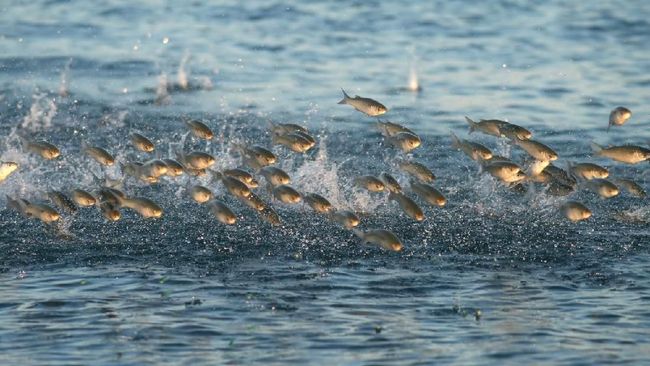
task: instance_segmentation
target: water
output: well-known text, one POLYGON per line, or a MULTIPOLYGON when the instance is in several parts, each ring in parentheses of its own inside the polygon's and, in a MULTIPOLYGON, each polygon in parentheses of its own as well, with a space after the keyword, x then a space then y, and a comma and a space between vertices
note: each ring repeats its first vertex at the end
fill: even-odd
MULTIPOLYGON (((252 141, 270 147, 267 119, 304 124, 318 136, 319 147, 302 157, 274 147, 299 190, 323 194, 338 206, 363 211, 361 228, 390 228, 406 243, 403 253, 391 253, 363 245, 348 231, 300 207, 276 205, 285 225, 276 229, 260 221, 250 210, 226 198, 241 220, 235 227, 224 227, 188 198, 186 179, 150 187, 130 183, 128 193, 156 199, 166 211, 162 220, 145 221, 126 210, 120 222, 107 224, 96 210, 85 210, 63 222, 71 240, 3 208, 0 212, 0 352, 4 364, 292 364, 589 364, 648 363, 650 210, 647 202, 624 194, 606 201, 584 191, 571 196, 592 208, 594 218, 574 225, 561 218, 556 207, 564 200, 542 193, 520 196, 479 175, 475 164, 450 146, 449 130, 466 138, 464 118, 502 118, 525 126, 560 153, 561 161, 594 161, 609 167, 612 176, 633 177, 648 189, 648 164, 628 166, 589 156, 591 139, 602 144, 647 144, 650 27, 648 3, 619 1, 578 3, 505 1, 484 3, 353 2, 271 3, 259 1, 179 4, 158 2, 33 1, 4 3, 0 12, 0 160, 17 160, 24 168, 0 186, 0 206, 8 193, 42 201, 42 192, 51 189, 91 188, 99 167, 78 153, 82 141, 108 147, 122 161, 146 158, 129 148, 124 136, 137 130, 155 138, 162 157, 171 154, 168 143, 181 140, 183 117, 204 118, 218 135, 212 143, 188 141, 187 146, 216 154, 219 168, 239 164, 230 142, 252 141), (400 154, 385 147, 369 118, 338 104, 341 87, 350 93, 376 98, 391 108, 387 117, 420 133, 424 144, 412 156, 432 168, 449 203, 443 208, 425 207, 426 221, 415 224, 383 195, 361 193, 350 185, 354 175, 389 171, 407 183, 392 162, 400 154), (59 145, 64 158, 48 162, 23 154, 14 130, 17 126, 59 145), (624 126, 606 133, 608 111, 620 104, 633 110, 633 118, 624 126), (422 92, 409 92, 411 68, 415 69, 422 92)), ((498 152, 522 158, 521 150, 475 133, 470 136, 498 152)))

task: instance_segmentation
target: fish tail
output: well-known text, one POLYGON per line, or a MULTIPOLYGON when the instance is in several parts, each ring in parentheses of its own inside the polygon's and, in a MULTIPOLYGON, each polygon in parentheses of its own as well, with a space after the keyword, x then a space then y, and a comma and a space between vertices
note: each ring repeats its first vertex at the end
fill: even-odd
POLYGON ((600 155, 604 147, 592 141, 590 145, 592 149, 592 150, 596 155, 600 155))
POLYGON ((468 133, 470 134, 475 131, 477 127, 477 123, 471 119, 469 117, 465 116, 465 119, 469 126, 469 131, 468 133))
POLYGON ((354 228, 356 229, 352 229, 352 232, 358 237, 362 239, 364 239, 364 234, 362 230, 358 229, 354 228))
POLYGON ((336 104, 347 104, 347 102, 350 98, 348 94, 342 89, 341 89, 343 93, 343 99, 336 104))

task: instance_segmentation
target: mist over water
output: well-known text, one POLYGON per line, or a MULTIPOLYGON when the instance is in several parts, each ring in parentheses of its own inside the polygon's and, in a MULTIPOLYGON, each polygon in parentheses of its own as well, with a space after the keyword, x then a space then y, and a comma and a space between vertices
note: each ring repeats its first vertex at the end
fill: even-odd
MULTIPOLYGON (((633 178, 648 191, 650 164, 625 165, 591 155, 590 141, 604 145, 633 144, 648 147, 650 39, 649 5, 620 2, 567 4, 557 1, 534 4, 512 1, 473 3, 362 2, 268 3, 262 1, 178 4, 153 2, 38 1, 3 5, 0 20, 0 161, 17 161, 22 168, 0 185, 0 352, 6 364, 131 364, 154 363, 234 364, 521 364, 636 364, 648 361, 650 208, 647 201, 624 193, 607 201, 584 189, 568 197, 586 204, 594 214, 588 221, 572 224, 557 209, 568 198, 549 196, 541 185, 524 195, 513 192, 479 171, 477 164, 451 146, 450 132, 484 144, 498 154, 522 161, 527 154, 503 140, 469 131, 463 117, 503 119, 523 126, 559 153, 558 167, 571 162, 595 162, 608 168, 612 177, 633 178), (64 216, 62 227, 69 238, 6 207, 6 194, 44 203, 47 190, 97 189, 96 176, 120 177, 120 167, 103 168, 80 152, 83 143, 107 148, 121 162, 149 160, 152 156, 138 152, 128 142, 129 133, 141 132, 157 143, 155 157, 169 158, 184 138, 184 151, 201 150, 215 155, 217 170, 242 165, 235 144, 256 144, 271 148, 270 121, 305 125, 319 142, 303 156, 277 146, 272 149, 300 192, 324 195, 336 207, 359 211, 362 229, 385 228, 397 233, 405 248, 398 254, 363 244, 353 233, 300 205, 273 203, 284 224, 273 228, 208 177, 165 178, 151 187, 129 179, 124 190, 130 195, 151 198, 165 210, 162 219, 146 220, 126 209, 120 222, 107 223, 97 209, 82 209, 74 216, 64 216), (368 193, 353 185, 354 176, 390 172, 406 187, 410 178, 397 168, 396 160, 408 157, 387 144, 373 125, 376 120, 340 104, 341 90, 382 101, 390 110, 383 118, 405 125, 420 135, 423 145, 407 156, 430 167, 437 177, 434 184, 448 199, 444 208, 421 205, 427 218, 421 224, 410 219, 383 193, 368 193), (194 183, 208 186, 236 212, 239 222, 233 226, 222 226, 205 207, 192 201, 187 190, 194 183), (48 162, 21 149, 20 133, 55 143, 62 157, 48 162), (185 118, 200 118, 214 130, 215 138, 208 142, 186 136, 185 118), (609 111, 620 105, 632 109, 632 119, 606 133, 609 111)), ((260 187, 256 192, 271 202, 270 194, 260 187)))

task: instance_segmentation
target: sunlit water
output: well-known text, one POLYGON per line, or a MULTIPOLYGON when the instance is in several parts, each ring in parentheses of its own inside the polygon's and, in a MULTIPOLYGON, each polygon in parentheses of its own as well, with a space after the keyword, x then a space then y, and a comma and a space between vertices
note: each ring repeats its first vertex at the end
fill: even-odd
MULTIPOLYGON (((650 6, 644 2, 483 2, 334 2, 290 4, 246 1, 223 4, 140 2, 33 1, 2 4, 0 15, 0 160, 18 160, 22 169, 0 185, 0 349, 2 364, 249 364, 256 362, 271 364, 612 364, 648 362, 650 318, 650 210, 647 201, 625 194, 605 201, 584 190, 569 197, 586 203, 595 213, 590 220, 574 225, 561 218, 557 208, 566 199, 546 195, 541 187, 526 195, 515 194, 478 172, 476 164, 450 146, 449 131, 467 138, 464 117, 505 119, 526 126, 561 155, 558 166, 570 161, 594 161, 609 167, 612 176, 634 178, 648 189, 648 163, 629 166, 590 156, 589 143, 648 145, 650 6), (218 169, 240 164, 232 143, 271 144, 266 121, 302 123, 318 137, 319 145, 303 157, 276 146, 275 150, 299 191, 321 193, 338 206, 364 212, 360 228, 388 228, 406 244, 403 253, 393 253, 363 245, 352 233, 301 206, 274 204, 284 223, 274 228, 236 201, 224 196, 241 221, 226 228, 187 195, 188 177, 148 187, 131 181, 127 193, 152 198, 166 210, 162 219, 146 221, 126 210, 118 223, 106 223, 96 209, 85 209, 62 223, 71 240, 4 207, 6 194, 41 201, 46 190, 95 189, 91 171, 102 176, 101 168, 79 152, 82 141, 107 147, 123 162, 148 158, 130 148, 126 136, 136 130, 156 139, 160 157, 168 157, 185 132, 183 117, 204 118, 218 135, 211 143, 188 139, 186 146, 215 154, 218 169), (390 108, 387 118, 419 132, 424 144, 411 155, 432 168, 438 177, 435 184, 449 199, 445 208, 425 207, 426 221, 414 223, 382 194, 367 194, 351 186, 354 175, 392 172, 405 186, 409 179, 393 163, 402 154, 386 146, 369 118, 338 102, 341 90, 378 99, 390 108), (46 162, 21 151, 16 127, 61 146, 63 158, 46 162), (634 115, 626 125, 605 133, 609 111, 620 104, 632 109, 634 115), (415 70, 421 93, 409 92, 415 70)), ((472 133, 471 138, 520 161, 524 152, 492 137, 472 133)), ((204 178, 191 180, 207 184, 221 197, 224 189, 204 178)), ((116 166, 107 170, 114 177, 120 173, 116 166)))

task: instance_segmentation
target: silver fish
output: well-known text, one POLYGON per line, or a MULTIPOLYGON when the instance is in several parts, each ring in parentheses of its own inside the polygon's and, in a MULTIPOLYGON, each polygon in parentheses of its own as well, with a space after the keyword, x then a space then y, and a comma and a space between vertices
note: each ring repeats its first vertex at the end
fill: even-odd
POLYGON ((295 132, 299 132, 308 133, 308 130, 300 125, 288 123, 284 124, 280 123, 274 123, 270 121, 269 122, 270 129, 273 134, 283 135, 295 132))
POLYGON ((494 162, 490 162, 486 164, 482 165, 482 169, 487 172, 493 177, 498 179, 504 183, 513 183, 521 181, 526 178, 526 176, 519 165, 515 163, 507 161, 498 161, 494 162))
POLYGON ((295 189, 288 185, 280 185, 273 188, 272 193, 275 198, 280 201, 284 203, 290 204, 294 204, 299 203, 302 199, 301 194, 295 190, 295 189))
POLYGON ((516 145, 520 147, 530 155, 534 158, 539 161, 552 161, 557 160, 558 156, 554 150, 547 146, 537 141, 531 140, 526 140, 516 139, 512 140, 516 145))
POLYGON ((331 219, 336 222, 348 229, 350 229, 359 225, 360 221, 359 217, 355 213, 351 211, 345 210, 337 210, 332 212, 330 216, 331 219))
POLYGON ((276 226, 281 225, 281 221, 279 216, 275 210, 272 207, 268 206, 258 212, 260 215, 264 220, 272 225, 276 226))
POLYGON ((469 157, 473 160, 477 161, 484 160, 490 160, 492 156, 492 152, 486 147, 478 143, 471 141, 463 139, 459 139, 454 133, 451 133, 452 141, 452 146, 462 151, 469 157))
POLYGON ((83 150, 85 153, 99 163, 105 166, 113 166, 115 162, 115 158, 106 150, 100 147, 88 146, 84 145, 83 150))
POLYGON ((0 162, 0 183, 7 179, 9 176, 19 168, 19 164, 15 162, 0 162))
POLYGON ((595 178, 596 179, 589 180, 584 184, 586 188, 598 194, 603 198, 610 198, 618 195, 620 192, 617 186, 611 182, 605 179, 601 179, 595 178))
POLYGON ((221 176, 219 178, 226 189, 233 195, 237 197, 249 197, 252 193, 250 189, 246 184, 235 178, 229 176, 225 176, 220 173, 217 173, 221 176))
POLYGON ((283 170, 279 168, 271 166, 266 166, 259 171, 268 183, 274 186, 285 185, 291 182, 290 176, 283 170))
POLYGON ((420 207, 411 199, 405 195, 401 193, 395 193, 391 192, 389 195, 389 200, 396 201, 404 212, 410 217, 414 220, 419 222, 424 220, 425 218, 424 214, 420 207))
POLYGON ((232 225, 236 223, 237 219, 236 215, 232 211, 226 204, 220 201, 216 200, 211 200, 207 205, 210 210, 217 220, 224 224, 228 225, 232 225))
POLYGON ((413 131, 399 124, 388 121, 378 121, 374 123, 376 127, 385 137, 393 136, 401 132, 405 132, 410 133, 417 136, 413 131))
POLYGON ((396 235, 389 231, 388 230, 380 229, 369 230, 365 232, 354 228, 353 232, 360 238, 365 242, 376 245, 384 249, 398 252, 403 249, 403 245, 396 235))
POLYGON ((465 115, 465 119, 469 126, 469 134, 475 131, 479 131, 485 134, 492 135, 492 136, 501 137, 502 135, 500 131, 500 127, 504 125, 505 121, 495 120, 481 120, 478 122, 473 121, 473 120, 466 116, 465 115))
POLYGON ((596 164, 590 163, 577 163, 567 162, 567 170, 573 174, 577 178, 588 180, 595 179, 595 178, 604 179, 609 176, 609 171, 605 168, 596 164))
POLYGON ((581 221, 587 219, 591 217, 592 213, 587 207, 580 203, 576 201, 566 201, 560 208, 561 213, 568 219, 572 222, 576 222, 581 221))
POLYGON ((191 133, 198 138, 207 140, 211 140, 214 136, 212 130, 204 123, 200 121, 196 120, 190 120, 185 122, 186 126, 190 129, 191 133))
POLYGON ((609 158, 616 161, 631 164, 636 164, 650 159, 650 149, 645 148, 633 145, 628 145, 605 147, 592 142, 591 145, 595 155, 609 158))
POLYGON ((100 211, 104 217, 108 220, 113 222, 117 221, 121 218, 121 214, 118 208, 115 204, 108 202, 102 202, 99 206, 100 211))
POLYGON ((309 150, 313 146, 312 142, 307 139, 301 135, 294 132, 289 134, 283 135, 278 135, 274 134, 272 137, 272 143, 275 145, 282 145, 297 153, 303 153, 309 150))
POLYGON ((212 199, 212 195, 213 195, 211 190, 203 186, 199 185, 194 185, 190 190, 190 194, 193 200, 201 204, 207 202, 212 199))
POLYGON ((78 209, 78 208, 74 201, 72 200, 66 195, 62 192, 53 190, 48 192, 47 195, 48 199, 56 206, 62 210, 62 211, 74 214, 78 209))
POLYGON ((343 94, 344 96, 342 100, 337 103, 340 104, 345 104, 349 105, 353 107, 357 110, 369 116, 378 116, 386 113, 388 110, 385 106, 375 100, 368 98, 364 98, 357 95, 353 99, 342 89, 343 94))
POLYGON ((627 108, 620 106, 610 111, 608 126, 607 130, 608 132, 611 126, 622 126, 632 115, 631 111, 627 108))
POLYGON ((198 151, 194 151, 186 154, 181 152, 177 153, 179 161, 187 168, 198 170, 204 169, 208 168, 214 164, 216 160, 213 156, 207 153, 198 151))
POLYGON ((61 218, 59 214, 54 208, 44 204, 35 204, 20 198, 14 199, 6 195, 8 207, 15 209, 24 216, 28 218, 35 218, 40 220, 45 223, 49 223, 57 221, 61 218))
POLYGON ((250 188, 256 188, 259 184, 252 174, 242 169, 236 168, 232 169, 227 169, 222 171, 222 175, 230 176, 239 180, 246 184, 250 188))
POLYGON ((332 205, 327 199, 320 195, 314 193, 311 193, 304 195, 304 202, 312 208, 315 212, 320 213, 328 213, 334 209, 332 205))
POLYGON ((257 211, 261 211, 267 207, 268 205, 258 196, 253 192, 251 192, 251 193, 248 197, 237 196, 238 199, 245 204, 251 208, 252 208, 257 211))
POLYGON ((403 161, 398 161, 398 165, 401 170, 407 173, 416 178, 422 182, 428 183, 433 182, 436 178, 434 174, 427 167, 420 163, 414 161, 410 161, 402 160, 403 161))
POLYGON ((385 172, 381 172, 379 179, 384 183, 385 188, 387 188, 390 192, 397 193, 401 193, 402 189, 399 183, 394 177, 389 174, 385 172))
POLYGON ((89 207, 94 206, 97 202, 96 198, 91 194, 83 190, 79 189, 76 189, 72 191, 72 198, 74 202, 78 205, 82 207, 89 207))
POLYGON ((161 207, 151 200, 146 198, 120 198, 119 201, 120 207, 124 207, 129 208, 135 211, 139 214, 145 219, 150 218, 159 218, 163 215, 163 210, 161 207))
POLYGON ((141 134, 137 133, 133 133, 130 137, 130 140, 134 147, 138 150, 144 152, 152 152, 155 150, 155 146, 153 142, 146 137, 141 134))
POLYGON ((356 185, 367 190, 371 192, 380 192, 384 191, 385 187, 381 180, 373 176, 367 175, 355 177, 354 181, 356 185))
POLYGON ((37 141, 20 137, 26 150, 39 155, 43 158, 47 160, 51 160, 56 158, 60 156, 60 150, 54 145, 48 142, 44 141, 37 141))
POLYGON ((415 193, 425 201, 431 205, 441 207, 445 206, 447 201, 443 194, 431 185, 424 183, 416 182, 412 181, 410 185, 411 186, 411 190, 415 193))
POLYGON ((277 160, 277 157, 272 152, 265 148, 257 145, 249 146, 239 144, 235 146, 240 152, 242 156, 245 163, 251 168, 255 170, 258 170, 263 167, 274 164, 277 160))
POLYGON ((646 193, 644 189, 638 184, 632 180, 628 179, 620 178, 615 180, 616 184, 624 188, 631 194, 637 197, 643 198, 646 197, 646 193))
POLYGON ((184 172, 184 167, 177 161, 173 159, 167 158, 165 159, 160 159, 166 164, 167 168, 166 175, 170 177, 176 177, 182 175, 184 172))
POLYGON ((396 134, 388 137, 386 137, 386 141, 395 147, 400 149, 403 153, 408 153, 417 148, 421 145, 421 140, 417 135, 407 132, 400 132, 396 134))

